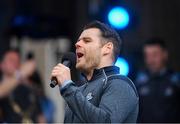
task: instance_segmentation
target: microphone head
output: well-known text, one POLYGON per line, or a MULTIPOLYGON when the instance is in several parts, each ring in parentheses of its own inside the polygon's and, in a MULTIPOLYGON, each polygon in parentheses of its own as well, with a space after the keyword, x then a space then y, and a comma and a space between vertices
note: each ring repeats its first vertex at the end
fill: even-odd
POLYGON ((70 61, 70 67, 74 66, 76 63, 76 57, 75 53, 71 52, 68 52, 63 55, 61 63, 63 63, 65 61, 70 61))

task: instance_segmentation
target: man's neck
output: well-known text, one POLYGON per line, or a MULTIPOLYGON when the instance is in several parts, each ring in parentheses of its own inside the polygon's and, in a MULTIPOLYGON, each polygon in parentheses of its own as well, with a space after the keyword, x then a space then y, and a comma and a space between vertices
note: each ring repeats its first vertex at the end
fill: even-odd
POLYGON ((92 69, 86 72, 83 73, 86 75, 87 80, 90 80, 91 79, 93 75, 94 69, 92 69))
POLYGON ((5 74, 1 77, 4 79, 5 79, 11 78, 15 75, 5 74))
POLYGON ((168 69, 165 67, 161 67, 163 68, 160 68, 156 70, 151 70, 149 71, 153 74, 159 74, 163 73, 168 69))

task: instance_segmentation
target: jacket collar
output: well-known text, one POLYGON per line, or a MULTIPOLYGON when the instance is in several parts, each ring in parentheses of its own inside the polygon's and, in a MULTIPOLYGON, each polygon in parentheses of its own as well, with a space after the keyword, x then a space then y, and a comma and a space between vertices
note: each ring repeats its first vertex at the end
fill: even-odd
POLYGON ((106 75, 107 76, 115 74, 119 74, 119 69, 120 71, 119 67, 115 66, 107 66, 99 69, 94 69, 92 78, 89 80, 88 81, 86 77, 83 73, 82 75, 86 80, 86 81, 90 82, 102 76, 104 72, 106 75))

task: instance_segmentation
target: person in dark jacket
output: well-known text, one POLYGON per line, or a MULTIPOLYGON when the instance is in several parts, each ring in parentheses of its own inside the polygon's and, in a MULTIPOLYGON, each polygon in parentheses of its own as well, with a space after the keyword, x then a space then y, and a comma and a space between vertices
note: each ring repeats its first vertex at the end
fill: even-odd
POLYGON ((180 77, 179 73, 175 72, 169 68, 167 63, 168 59, 168 54, 167 47, 164 40, 159 38, 151 38, 145 42, 143 49, 145 64, 145 69, 140 70, 137 75, 136 77, 135 84, 136 84, 140 99, 140 106, 139 111, 138 122, 143 123, 165 123, 180 122, 180 77))
POLYGON ((80 36, 75 45, 76 49, 76 53, 77 59, 76 68, 80 70, 83 74, 85 78, 85 84, 80 87, 76 87, 74 82, 71 80, 70 69, 62 64, 59 64, 53 68, 51 75, 52 77, 56 77, 60 88, 60 92, 67 104, 65 112, 65 117, 64 122, 67 123, 128 123, 132 123, 136 122, 137 117, 138 113, 138 107, 139 99, 134 85, 130 79, 126 77, 119 74, 119 67, 113 66, 120 52, 121 40, 119 36, 116 31, 111 28, 107 25, 98 21, 94 21, 85 26, 80 36))

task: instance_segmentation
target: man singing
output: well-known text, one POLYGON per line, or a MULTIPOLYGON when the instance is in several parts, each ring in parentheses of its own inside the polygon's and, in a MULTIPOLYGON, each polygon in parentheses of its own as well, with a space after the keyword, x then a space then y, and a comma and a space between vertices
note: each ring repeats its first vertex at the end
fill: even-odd
POLYGON ((67 104, 65 112, 65 123, 132 123, 136 122, 138 112, 139 98, 135 87, 133 83, 126 77, 119 75, 119 68, 114 65, 119 54, 121 45, 121 40, 117 32, 108 26, 98 21, 94 21, 85 26, 80 36, 75 45, 76 49, 76 58, 77 56, 76 68, 81 71, 86 80, 84 85, 80 87, 76 87, 74 82, 71 80, 70 69, 62 64, 59 64, 53 68, 51 75, 52 77, 56 77, 58 84, 60 88, 60 92, 62 96, 65 100, 67 104))

